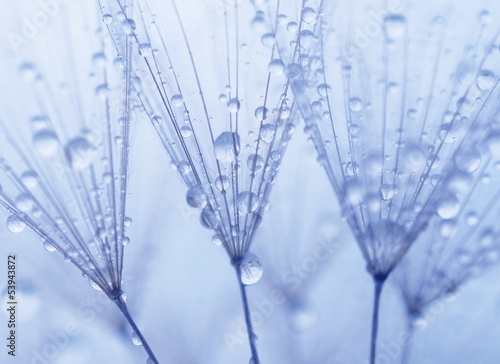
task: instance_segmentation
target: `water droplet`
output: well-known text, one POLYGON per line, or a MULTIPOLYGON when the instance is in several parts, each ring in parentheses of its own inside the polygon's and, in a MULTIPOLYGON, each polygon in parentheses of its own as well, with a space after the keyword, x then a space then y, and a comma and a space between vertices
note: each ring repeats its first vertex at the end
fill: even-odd
POLYGON ((122 28, 125 33, 126 34, 130 35, 131 34, 135 31, 136 27, 136 26, 135 22, 131 19, 127 18, 122 22, 122 28))
POLYGON ((298 24, 296 22, 292 21, 287 24, 287 31, 293 34, 295 34, 298 30, 298 24))
POLYGON ((221 191, 226 190, 229 188, 230 184, 229 178, 226 176, 223 175, 216 178, 215 183, 216 188, 221 191))
POLYGON ((123 236, 121 240, 122 245, 125 247, 129 245, 130 243, 130 239, 129 237, 123 236))
POLYGON ((393 185, 386 184, 382 184, 379 191, 381 199, 385 201, 391 200, 394 197, 396 190, 393 185))
POLYGON ((32 211, 35 206, 35 203, 30 194, 21 194, 16 197, 15 202, 17 208, 22 212, 28 213, 32 211))
POLYGON ((450 196, 442 200, 437 209, 437 214, 443 219, 448 220, 446 219, 451 219, 457 216, 460 210, 460 204, 458 199, 455 195, 451 194, 450 195, 450 196))
POLYGON ((275 43, 275 35, 272 33, 267 33, 263 35, 261 39, 263 45, 268 46, 273 46, 275 43))
POLYGON ((51 244, 51 243, 47 241, 43 241, 43 246, 45 250, 49 252, 53 252, 56 251, 56 247, 51 244))
POLYGON ((496 159, 500 159, 500 131, 496 131, 494 132, 493 132, 488 136, 486 141, 488 148, 490 152, 496 159))
POLYGON ((257 256, 252 253, 247 252, 242 259, 239 265, 240 276, 241 282, 245 285, 252 285, 256 283, 261 279, 263 272, 262 264, 257 256))
POLYGON ((245 191, 238 194, 237 199, 237 206, 239 211, 243 213, 250 213, 254 212, 258 209, 259 205, 259 202, 257 197, 255 193, 249 191, 245 191))
POLYGON ((481 91, 486 92, 491 90, 495 85, 497 80, 495 75, 492 71, 488 70, 481 70, 478 75, 476 81, 477 86, 481 91))
POLYGON ((406 19, 403 15, 393 14, 389 15, 385 18, 384 27, 385 35, 387 42, 393 42, 397 40, 402 38, 405 34, 406 30, 406 19))
POLYGON ((255 112, 255 116, 259 121, 267 119, 268 111, 268 110, 266 107, 262 106, 257 108, 256 108, 255 112))
POLYGON ((139 47, 138 52, 139 50, 139 55, 143 57, 147 57, 152 55, 152 48, 150 44, 148 43, 142 43, 144 44, 140 44, 139 47))
POLYGON ((89 279, 89 284, 90 282, 91 287, 97 291, 102 291, 102 289, 96 282, 91 279, 89 279))
POLYGON ((286 75, 291 79, 297 78, 298 77, 302 75, 302 67, 300 64, 294 63, 290 63, 286 68, 286 75))
POLYGON ((310 24, 315 24, 317 19, 315 10, 310 7, 304 7, 301 13, 301 18, 305 23, 310 24))
POLYGON ((39 178, 36 172, 32 171, 26 171, 22 173, 21 178, 23 184, 29 189, 35 189, 38 185, 39 178))
POLYGON ((72 139, 66 144, 65 148, 65 152, 66 158, 71 168, 78 171, 84 170, 92 164, 94 159, 97 155, 97 151, 93 145, 85 138, 80 136, 72 139))
POLYGON ((247 160, 247 167, 254 173, 259 171, 263 167, 264 163, 264 161, 262 157, 258 154, 253 154, 249 156, 247 160))
POLYGON ((132 334, 131 338, 132 342, 135 346, 142 346, 142 342, 138 334, 134 331, 132 334))
POLYGON ((360 185, 358 182, 354 181, 348 181, 345 185, 344 187, 346 200, 349 203, 356 206, 361 203, 363 196, 362 190, 360 185))
POLYGON ((273 74, 278 75, 280 75, 284 73, 285 67, 284 63, 279 59, 272 59, 268 65, 268 71, 273 74))
POLYGON ((227 103, 227 108, 230 113, 236 113, 239 111, 240 107, 240 101, 236 98, 231 98, 227 103))
POLYGON ((13 232, 14 233, 19 233, 23 231, 25 229, 26 225, 25 221, 17 215, 15 214, 11 214, 7 219, 6 225, 9 231, 13 232))
POLYGON ((464 219, 465 219, 466 224, 470 226, 476 226, 479 222, 479 218, 476 212, 474 211, 468 211, 465 215, 464 219))
POLYGON ((60 145, 59 141, 55 132, 49 129, 43 129, 36 132, 33 137, 33 142, 35 149, 40 156, 44 158, 50 157, 54 155, 58 150, 60 145))
POLYGON ((261 141, 267 144, 271 143, 273 141, 276 131, 276 127, 272 124, 263 124, 261 128, 260 129, 259 136, 261 141))
POLYGON ((353 112, 358 112, 362 110, 363 106, 362 100, 356 97, 351 97, 348 104, 349 105, 349 109, 353 112))
POLYGON ((194 185, 188 189, 186 196, 186 201, 191 207, 196 208, 202 209, 207 205, 208 201, 207 195, 206 194, 202 186, 198 185, 194 185))
POLYGON ((174 107, 181 107, 185 104, 184 103, 183 99, 181 95, 175 95, 171 97, 171 102, 174 107))
POLYGON ((457 168, 461 171, 467 173, 471 173, 477 170, 481 163, 481 154, 475 147, 467 148, 462 147, 455 151, 454 156, 454 162, 457 168))
POLYGON ((188 126, 182 126, 180 130, 181 135, 183 138, 187 138, 191 136, 192 134, 192 129, 188 126))
POLYGON ((212 209, 207 207, 207 208, 203 209, 200 215, 200 221, 203 227, 204 227, 208 229, 216 229, 218 225, 218 222, 216 214, 214 213, 212 209))
POLYGON ((218 234, 217 234, 212 237, 212 243, 216 246, 221 246, 222 244, 222 240, 218 234))
POLYGON ((102 19, 104 24, 108 25, 112 23, 113 21, 113 16, 111 14, 107 13, 103 15, 102 19))
POLYGON ((308 49, 318 42, 318 38, 314 35, 314 33, 309 30, 301 30, 299 34, 299 38, 300 46, 304 48, 304 49, 308 49))
POLYGON ((457 221, 453 219, 448 219, 450 220, 442 220, 439 224, 439 234, 442 238, 447 239, 451 238, 455 233, 457 230, 457 221))
POLYGON ((214 141, 214 151, 216 159, 224 163, 229 163, 234 161, 236 157, 239 153, 240 147, 240 139, 238 134, 234 132, 224 132, 214 141))

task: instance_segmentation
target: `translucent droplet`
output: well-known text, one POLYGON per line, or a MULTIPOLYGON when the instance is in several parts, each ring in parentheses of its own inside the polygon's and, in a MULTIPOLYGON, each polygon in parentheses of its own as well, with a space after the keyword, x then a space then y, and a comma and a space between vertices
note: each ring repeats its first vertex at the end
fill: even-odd
POLYGON ((300 64, 294 63, 290 63, 286 68, 286 74, 290 79, 294 79, 302 75, 302 67, 300 64))
POLYGON ((236 157, 239 153, 240 147, 240 139, 238 134, 234 132, 224 132, 214 141, 214 151, 216 159, 224 163, 229 163, 234 161, 236 157))
POLYGON ((273 46, 275 43, 275 35, 272 33, 267 33, 263 35, 261 39, 262 44, 266 46, 273 46))
POLYGON ((196 208, 202 209, 207 205, 208 201, 208 200, 207 196, 202 186, 198 185, 196 185, 189 188, 186 195, 186 201, 191 207, 196 208))
POLYGON ((53 252, 56 251, 56 247, 51 244, 50 242, 46 241, 44 241, 43 244, 44 249, 49 252, 53 252))
POLYGON ((276 131, 276 127, 272 124, 263 124, 261 128, 260 129, 259 136, 261 141, 267 144, 271 143, 273 141, 276 131))
POLYGON ((363 196, 362 189, 359 183, 355 181, 348 181, 345 185, 344 187, 345 191, 345 196, 348 203, 356 206, 357 205, 361 203, 363 196))
POLYGON ((240 101, 236 98, 231 98, 227 103, 227 108, 230 113, 236 113, 239 111, 240 107, 240 101))
POLYGON ((257 108, 256 108, 255 112, 255 116, 259 121, 267 119, 268 111, 268 110, 266 107, 262 106, 257 108))
POLYGON ((287 24, 287 29, 289 33, 295 34, 298 30, 298 24, 296 22, 292 21, 287 24))
POLYGON ((6 225, 9 231, 13 232, 14 233, 19 233, 23 231, 25 229, 26 225, 25 221, 17 215, 15 214, 11 214, 7 219, 6 225))
POLYGON ((218 221, 215 213, 209 208, 204 208, 200 215, 200 222, 202 226, 208 229, 216 229, 218 225, 218 221))
POLYGON ((254 212, 258 209, 259 203, 258 199, 255 193, 248 191, 244 192, 242 192, 238 194, 237 199, 237 206, 239 211, 243 213, 250 213, 254 212))
POLYGON ((475 148, 463 148, 458 149, 454 154, 454 162, 457 168, 461 171, 467 173, 471 173, 477 170, 481 163, 481 155, 479 151, 475 148))
POLYGON ((65 147, 65 152, 66 158, 71 168, 75 170, 80 171, 86 169, 93 163, 93 159, 97 156, 97 151, 93 145, 85 138, 80 136, 70 140, 65 147))
POLYGON ((171 102, 174 107, 182 107, 184 103, 181 95, 175 95, 171 97, 171 102))
POLYGON ((131 338, 132 342, 135 346, 142 346, 142 342, 138 334, 134 331, 132 334, 131 338))
POLYGON ((59 148, 60 144, 56 134, 52 130, 48 129, 42 129, 35 133, 33 137, 33 141, 34 147, 37 152, 40 156, 45 158, 53 156, 59 148))
POLYGON ((102 19, 104 24, 108 25, 112 23, 113 21, 113 16, 111 14, 107 13, 103 15, 102 19))
POLYGON ((310 24, 315 24, 317 19, 316 18, 316 14, 315 10, 310 7, 304 7, 301 13, 301 18, 305 23, 310 24))
POLYGON ((187 138, 191 136, 192 134, 192 129, 188 126, 182 126, 180 130, 181 135, 183 138, 187 138))
POLYGON ((125 33, 129 35, 133 33, 135 31, 136 27, 136 26, 135 22, 131 19, 126 18, 122 23, 122 28, 125 33))
POLYGON ((226 176, 223 175, 216 178, 215 183, 216 188, 221 191, 226 190, 229 188, 230 184, 229 178, 226 176))
POLYGON ((380 188, 380 197, 385 201, 391 200, 394 197, 395 193, 395 189, 393 185, 386 184, 382 184, 380 188))
POLYGON ((21 194, 16 197, 15 201, 16 207, 17 207, 19 211, 27 213, 31 212, 35 206, 35 203, 33 199, 30 194, 21 194))
POLYGON ((387 41, 392 42, 402 38, 405 34, 406 30, 406 19, 403 15, 393 14, 389 15, 385 18, 384 26, 385 36, 387 41))
POLYGON ((479 222, 479 218, 476 212, 474 211, 468 211, 465 216, 465 221, 467 225, 472 226, 476 226, 479 222))
POLYGON ((460 210, 460 204, 456 196, 454 195, 450 195, 450 196, 441 201, 437 209, 437 214, 443 219, 451 219, 457 216, 460 210))
POLYGON ((263 158, 258 154, 253 154, 248 157, 247 162, 247 166, 251 171, 255 173, 262 169, 264 162, 263 158))
POLYGON ((442 220, 439 224, 439 233, 442 238, 448 239, 452 237, 455 233, 457 229, 457 221, 453 219, 448 219, 450 220, 442 220))
POLYGON ((488 148, 490 152, 496 159, 500 159, 500 131, 496 131, 494 132, 493 132, 488 136, 486 141, 488 148))
POLYGON ((239 265, 240 276, 241 282, 245 285, 252 285, 256 283, 261 279, 263 272, 262 264, 257 256, 252 253, 247 252, 242 259, 239 265))
POLYGON ((268 65, 268 71, 273 74, 278 75, 280 75, 284 73, 285 67, 284 63, 279 59, 272 59, 268 65))
POLYGON ((216 246, 221 246, 222 244, 222 240, 219 235, 218 236, 217 234, 212 237, 212 243, 216 246))
POLYGON ((37 187, 38 185, 39 178, 36 172, 32 171, 26 171, 22 173, 21 178, 22 181, 25 186, 29 189, 33 189, 37 187))
POLYGON ((481 70, 478 75, 476 81, 477 87, 482 91, 486 92, 491 90, 495 85, 497 80, 495 75, 492 71, 488 70, 481 70))
POLYGON ((358 112, 362 110, 363 106, 361 99, 357 98, 358 97, 352 97, 354 98, 350 98, 348 105, 349 105, 349 109, 353 112, 358 112))
POLYGON ((91 286, 91 287, 97 291, 102 291, 101 287, 94 281, 90 279, 89 278, 89 282, 91 286))
POLYGON ((132 223, 132 218, 128 217, 125 217, 124 220, 124 226, 126 227, 130 227, 132 223))
POLYGON ((147 57, 152 55, 152 48, 150 44, 148 43, 144 43, 139 45, 139 55, 143 57, 147 57))

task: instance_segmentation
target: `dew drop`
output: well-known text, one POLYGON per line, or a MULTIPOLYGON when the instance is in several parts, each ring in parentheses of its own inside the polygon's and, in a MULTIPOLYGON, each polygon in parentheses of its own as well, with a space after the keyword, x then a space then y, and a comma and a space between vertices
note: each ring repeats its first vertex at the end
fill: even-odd
POLYGON ((496 159, 500 159, 500 131, 496 131, 491 133, 488 137, 486 141, 488 148, 490 152, 496 159))
POLYGON ((216 215, 213 211, 212 209, 207 207, 203 209, 200 215, 200 222, 202 226, 206 228, 211 230, 216 229, 218 225, 218 221, 216 215))
POLYGON ((182 126, 180 130, 181 136, 184 138, 189 138, 192 134, 192 129, 188 126, 182 126))
POLYGON ((103 15, 102 19, 104 24, 108 25, 112 23, 113 21, 113 16, 111 14, 107 13, 103 15))
POLYGON ((230 113, 236 113, 239 111, 240 107, 240 101, 236 98, 231 98, 227 103, 227 108, 230 113))
POLYGON ((44 241, 43 244, 44 249, 49 252, 53 252, 56 251, 55 245, 54 247, 51 243, 47 242, 49 241, 44 241))
POLYGON ((222 244, 222 240, 218 234, 217 234, 212 237, 212 243, 216 246, 221 246, 222 244))
POLYGON ((122 28, 125 33, 129 35, 133 33, 135 31, 136 27, 136 26, 135 22, 131 19, 126 18, 122 23, 122 28))
POLYGON ((249 170, 255 173, 262 169, 264 162, 263 158, 258 154, 253 154, 248 157, 247 162, 247 166, 249 170))
POLYGON ((267 119, 268 111, 268 110, 266 107, 262 106, 257 108, 256 108, 255 112, 255 116, 259 121, 267 119))
POLYGON ((239 265, 240 277, 241 282, 245 285, 252 285, 256 283, 261 279, 263 272, 262 264, 257 256, 252 253, 247 252, 243 257, 239 265))
POLYGON ((132 334, 131 338, 132 342, 135 346, 142 346, 142 342, 138 334, 134 331, 132 334))
POLYGON ((250 213, 254 212, 258 209, 259 203, 258 199, 255 193, 249 191, 245 191, 238 194, 237 199, 237 207, 240 212, 245 213, 250 213))
POLYGON ((310 7, 304 7, 301 13, 301 18, 305 23, 310 24, 315 24, 317 19, 316 18, 316 14, 315 10, 310 7))
POLYGON ((82 137, 77 137, 72 139, 66 144, 65 149, 65 155, 68 162, 71 168, 77 171, 83 170, 89 167, 93 163, 93 159, 97 156, 97 150, 86 138, 82 137))
POLYGON ((349 104, 349 109, 353 112, 358 112, 362 110, 363 106, 361 99, 360 99, 356 97, 352 97, 354 98, 350 98, 349 101, 348 106, 349 104))
POLYGON ((268 65, 268 71, 273 74, 277 75, 281 75, 284 73, 285 67, 284 63, 279 59, 272 59, 268 65))
POLYGON ((59 141, 55 132, 49 129, 43 129, 36 132, 33 136, 33 141, 34 147, 37 152, 41 157, 45 158, 53 156, 57 151, 59 149, 60 145, 59 141))
POLYGON ((39 178, 36 172, 32 171, 26 171, 22 173, 21 178, 23 184, 29 189, 34 189, 38 186, 39 178))
POLYGON ((175 95, 171 97, 171 102, 174 107, 182 107, 184 103, 183 99, 181 95, 175 95))
POLYGON ((23 231, 25 229, 26 225, 25 221, 17 215, 16 214, 12 214, 7 218, 6 225, 9 231, 13 233, 19 233, 23 231))
POLYGON ((496 77, 495 75, 492 71, 488 70, 481 70, 478 75, 476 80, 476 84, 478 88, 482 91, 486 92, 490 90, 495 86, 496 82, 496 77))
POLYGON ((450 196, 442 200, 437 209, 437 213, 439 217, 446 220, 451 219, 457 216, 460 210, 460 204, 456 196, 454 195, 450 195, 450 196))
POLYGON ((89 279, 89 282, 92 288, 97 291, 102 291, 101 287, 94 281, 91 279, 89 279))
POLYGON ((461 171, 467 173, 471 173, 477 170, 481 163, 481 155, 479 151, 475 148, 459 148, 454 154, 454 162, 456 167, 461 171))
POLYGON ((273 141, 276 131, 276 127, 272 124, 263 124, 261 128, 260 129, 259 136, 261 141, 267 144, 271 143, 273 141))
POLYGON ((382 184, 379 191, 382 200, 387 201, 391 200, 394 196, 395 194, 395 189, 393 185, 386 184, 382 184))
POLYGON ((202 209, 207 205, 208 201, 207 195, 206 194, 202 186, 198 185, 194 185, 188 189, 186 196, 186 201, 188 205, 194 208, 197 208, 202 209))
POLYGON ((229 188, 230 184, 229 178, 226 176, 222 175, 222 176, 217 177, 215 181, 215 185, 218 190, 223 191, 227 190, 229 188))
POLYGON ((240 147, 240 139, 238 134, 234 132, 224 132, 214 141, 214 151, 216 159, 224 163, 229 163, 234 161, 236 157, 239 153, 240 147))
POLYGON ((286 68, 286 75, 291 79, 293 79, 299 77, 301 74, 302 76, 302 67, 300 64, 294 63, 290 63, 286 68))
POLYGON ((388 15, 385 19, 384 24, 385 37, 388 42, 393 42, 397 40, 402 38, 405 34, 406 30, 406 19, 404 16, 397 14, 388 15))
POLYGON ((28 213, 32 211, 35 206, 35 203, 31 195, 27 194, 21 194, 16 197, 15 202, 17 208, 22 212, 28 213))
POLYGON ((125 217, 124 220, 124 226, 126 227, 130 227, 132 223, 132 218, 128 217, 125 217))

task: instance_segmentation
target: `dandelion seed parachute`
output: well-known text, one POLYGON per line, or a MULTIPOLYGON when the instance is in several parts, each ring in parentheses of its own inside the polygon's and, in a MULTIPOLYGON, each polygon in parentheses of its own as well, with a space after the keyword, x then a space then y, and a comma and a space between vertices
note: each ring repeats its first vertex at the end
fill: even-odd
MULTIPOLYGON (((310 61, 302 67, 302 76, 291 83, 306 124, 306 131, 315 143, 319 161, 323 166, 354 234, 376 286, 375 305, 377 309, 383 283, 408 250, 436 212, 448 219, 453 218, 458 211, 453 191, 439 183, 451 170, 449 166, 463 140, 477 138, 493 114, 498 110, 498 74, 497 27, 487 24, 486 13, 471 1, 463 7, 440 8, 439 4, 410 3, 362 2, 323 2, 321 26, 308 29, 304 47, 299 47, 310 61), (465 17, 471 21, 472 29, 463 27, 465 17), (314 36, 317 40, 314 44, 308 40, 314 36)), ((373 319, 371 363, 374 362, 378 315, 376 308, 373 319)))
MULTIPOLYGON (((106 48, 109 44, 103 36, 101 17, 95 7, 69 5, 61 10, 61 16, 54 20, 53 29, 18 51, 16 60, 20 79, 25 80, 2 89, 2 103, 0 107, 1 148, 0 171, 0 205, 10 213, 7 223, 9 231, 19 232, 27 226, 40 237, 46 250, 51 252, 56 250, 77 267, 96 289, 102 290, 116 304, 127 319, 150 357, 156 362, 154 355, 131 317, 122 294, 122 273, 125 246, 128 242, 125 229, 128 168, 128 158, 130 146, 130 126, 134 118, 128 73, 117 70, 106 48), (87 34, 89 29, 94 30, 94 35, 77 41, 85 42, 85 46, 76 47, 75 34, 87 34), (84 21, 67 24, 67 19, 78 19, 82 11, 86 16, 84 21), (21 108, 12 99, 25 100, 21 108)), ((2 66, 2 72, 11 72, 16 66, 10 63, 2 66)))

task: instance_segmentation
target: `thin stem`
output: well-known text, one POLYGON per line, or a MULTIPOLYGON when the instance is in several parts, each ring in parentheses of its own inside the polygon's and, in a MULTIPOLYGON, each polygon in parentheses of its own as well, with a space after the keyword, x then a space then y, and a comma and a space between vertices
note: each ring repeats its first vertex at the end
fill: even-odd
POLYGON ((374 277, 375 288, 374 301, 372 321, 371 343, 370 360, 370 364, 375 364, 376 351, 377 337, 378 332, 379 310, 381 293, 386 277, 382 278, 378 277, 374 277))
POLYGON ((249 306, 246 291, 246 286, 242 282, 240 278, 240 264, 235 264, 236 271, 237 275, 237 279, 239 283, 242 301, 245 315, 245 319, 248 337, 249 342, 252 356, 253 364, 260 364, 256 343, 256 335, 255 335, 251 318, 249 306))
POLYGON ((410 353, 411 351, 414 334, 414 318, 411 314, 407 314, 407 328, 405 340, 402 350, 402 357, 401 364, 408 364, 410 361, 410 353))
POLYGON ((114 299, 114 301, 129 323, 131 327, 137 336, 140 340, 144 349, 152 362, 152 364, 157 364, 159 363, 149 345, 139 329, 132 318, 128 310, 126 303, 120 295, 118 298, 114 299))

